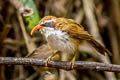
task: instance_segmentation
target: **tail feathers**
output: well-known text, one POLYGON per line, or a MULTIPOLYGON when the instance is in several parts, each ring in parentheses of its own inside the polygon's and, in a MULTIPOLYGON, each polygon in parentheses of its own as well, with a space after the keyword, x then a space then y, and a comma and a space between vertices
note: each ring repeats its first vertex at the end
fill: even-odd
POLYGON ((99 52, 103 55, 105 55, 106 52, 109 56, 112 56, 111 52, 107 49, 94 39, 92 37, 91 39, 87 41, 99 52))

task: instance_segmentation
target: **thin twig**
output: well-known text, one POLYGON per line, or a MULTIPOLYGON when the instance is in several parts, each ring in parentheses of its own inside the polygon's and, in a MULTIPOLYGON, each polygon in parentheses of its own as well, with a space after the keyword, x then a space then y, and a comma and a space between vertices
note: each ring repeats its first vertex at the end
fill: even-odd
POLYGON ((112 18, 116 25, 120 28, 120 21, 119 23, 120 15, 120 10, 119 5, 120 7, 119 0, 111 0, 111 4, 110 8, 111 12, 110 12, 112 16, 112 18))
POLYGON ((10 24, 6 24, 3 29, 3 32, 1 33, 0 40, 0 49, 1 47, 3 43, 3 42, 7 36, 9 31, 10 31, 11 27, 11 25, 10 24))
POLYGON ((111 47, 113 54, 113 62, 116 64, 120 64, 119 59, 120 61, 119 55, 120 57, 119 50, 119 45, 115 31, 115 30, 112 24, 110 23, 107 25, 109 26, 108 29, 109 34, 110 38, 109 36, 110 39, 111 47))
MULTIPOLYGON (((120 65, 108 64, 96 62, 90 62, 80 61, 76 61, 74 65, 74 69, 87 70, 103 71, 116 72, 120 72, 120 65)), ((5 65, 26 65, 37 66, 41 66, 45 67, 46 60, 45 59, 41 59, 27 58, 20 58, 6 57, 0 57, 0 64, 5 65)), ((48 63, 48 67, 56 68, 68 70, 72 70, 71 63, 67 61, 51 61, 48 63)))
POLYGON ((22 17, 19 12, 17 12, 18 20, 19 20, 21 29, 24 37, 27 48, 29 53, 30 53, 36 49, 36 47, 34 43, 35 42, 30 41, 31 39, 27 33, 25 29, 25 25, 24 25, 22 17))

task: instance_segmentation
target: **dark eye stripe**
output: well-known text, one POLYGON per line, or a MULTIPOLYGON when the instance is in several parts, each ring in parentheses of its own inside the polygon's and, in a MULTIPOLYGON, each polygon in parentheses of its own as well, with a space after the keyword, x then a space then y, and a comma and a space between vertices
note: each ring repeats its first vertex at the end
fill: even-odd
POLYGON ((50 23, 45 23, 47 25, 50 23))

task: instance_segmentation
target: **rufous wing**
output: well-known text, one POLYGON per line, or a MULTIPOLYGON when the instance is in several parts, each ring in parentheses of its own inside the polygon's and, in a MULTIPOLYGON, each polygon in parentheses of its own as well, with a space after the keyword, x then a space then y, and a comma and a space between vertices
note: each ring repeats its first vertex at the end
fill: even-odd
POLYGON ((67 32, 70 36, 70 37, 82 40, 86 40, 87 41, 100 53, 104 55, 106 54, 104 53, 106 53, 111 56, 111 52, 102 45, 97 41, 93 38, 93 36, 88 33, 88 32, 83 29, 85 28, 82 28, 82 26, 78 24, 73 21, 71 23, 65 24, 64 29, 62 29, 62 31, 67 32))

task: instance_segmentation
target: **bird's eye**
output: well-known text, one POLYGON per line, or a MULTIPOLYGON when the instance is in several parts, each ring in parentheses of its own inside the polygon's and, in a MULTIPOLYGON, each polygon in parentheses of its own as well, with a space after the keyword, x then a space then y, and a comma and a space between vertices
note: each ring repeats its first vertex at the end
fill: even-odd
POLYGON ((52 27, 52 23, 48 22, 44 24, 46 27, 52 27))
POLYGON ((49 27, 53 27, 54 25, 54 23, 52 22, 45 22, 39 25, 42 25, 40 26, 49 27))
POLYGON ((48 23, 45 23, 45 25, 48 25, 48 23))

